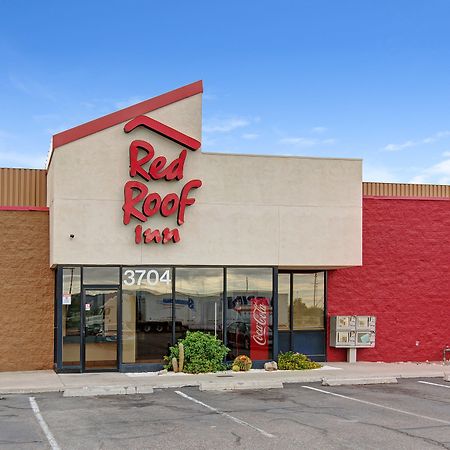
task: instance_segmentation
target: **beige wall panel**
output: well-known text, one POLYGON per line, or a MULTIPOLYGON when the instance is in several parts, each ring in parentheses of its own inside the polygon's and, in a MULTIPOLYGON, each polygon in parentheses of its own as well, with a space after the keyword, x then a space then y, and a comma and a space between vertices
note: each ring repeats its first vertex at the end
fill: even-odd
POLYGON ((181 242, 174 244, 152 246, 152 244, 142 246, 142 264, 157 264, 160 260, 162 264, 199 265, 272 265, 278 254, 278 235, 271 239, 268 235, 271 230, 278 230, 278 215, 272 213, 272 208, 268 206, 261 206, 249 205, 244 208, 239 205, 217 205, 195 204, 187 214, 185 224, 180 228, 181 242))
POLYGON ((58 264, 63 262, 67 264, 100 264, 104 265, 113 264, 134 264, 140 261, 142 247, 134 244, 133 227, 126 227, 122 224, 121 201, 75 200, 62 200, 56 199, 50 211, 52 236, 51 240, 52 256, 58 264), (72 233, 74 238, 69 238, 72 233))
POLYGON ((256 204, 313 206, 318 205, 354 205, 361 206, 361 172, 362 162, 358 160, 330 159, 318 158, 246 155, 220 154, 205 153, 200 160, 198 170, 202 175, 204 186, 201 199, 205 202, 226 203, 256 204))
POLYGON ((362 265, 362 247, 361 240, 355 238, 361 235, 361 210, 357 207, 280 207, 280 234, 279 265, 284 266, 324 267, 362 265))
MULTIPOLYGON (((126 135, 121 124, 56 149, 48 176, 51 238, 51 264, 135 264, 247 265, 344 266, 359 265, 361 261, 361 160, 353 160, 212 154, 188 151, 183 180, 178 182, 154 181, 146 183, 150 191, 155 190, 162 195, 168 192, 179 193, 186 182, 195 178, 202 179, 203 187, 191 193, 197 202, 186 210, 186 223, 180 227, 181 243, 164 245, 159 244, 139 245, 134 244, 134 228, 139 222, 134 219, 126 227, 122 222, 123 186, 129 178, 129 144, 134 139, 144 139, 154 146, 156 155, 164 154, 170 162, 180 154, 181 146, 141 127, 126 135)), ((197 95, 147 114, 199 140, 201 133, 201 96, 197 95)), ((163 218, 159 216, 150 218, 143 226, 153 228, 176 227, 175 217, 163 218)))

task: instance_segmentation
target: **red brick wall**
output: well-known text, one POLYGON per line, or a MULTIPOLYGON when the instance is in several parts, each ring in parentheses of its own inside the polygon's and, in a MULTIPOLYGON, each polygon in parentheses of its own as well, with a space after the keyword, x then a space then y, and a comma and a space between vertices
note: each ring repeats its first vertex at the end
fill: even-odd
POLYGON ((0 211, 0 371, 51 369, 53 365, 54 284, 54 273, 49 267, 49 223, 48 212, 28 211, 0 211))
MULTIPOLYGON (((328 315, 377 315, 377 339, 375 349, 358 349, 358 361, 441 361, 443 348, 450 344, 450 200, 363 198, 363 267, 338 270, 329 272, 328 283, 328 315)), ((329 348, 328 359, 332 361, 345 361, 346 350, 329 348)))

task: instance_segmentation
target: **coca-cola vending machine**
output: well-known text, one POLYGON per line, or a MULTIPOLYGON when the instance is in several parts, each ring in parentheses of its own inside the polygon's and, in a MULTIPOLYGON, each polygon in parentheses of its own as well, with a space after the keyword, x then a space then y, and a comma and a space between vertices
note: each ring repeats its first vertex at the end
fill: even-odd
POLYGON ((269 299, 264 297, 255 297, 251 299, 250 331, 251 335, 250 342, 250 358, 253 360, 267 360, 270 358, 269 351, 269 334, 270 316, 271 308, 269 299))

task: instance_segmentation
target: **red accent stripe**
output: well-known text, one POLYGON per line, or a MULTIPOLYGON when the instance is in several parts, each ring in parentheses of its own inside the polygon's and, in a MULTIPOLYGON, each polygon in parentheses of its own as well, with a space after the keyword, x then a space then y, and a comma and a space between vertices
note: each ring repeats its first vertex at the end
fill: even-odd
POLYGON ((24 206, 0 206, 0 211, 49 211, 49 207, 44 207, 24 206))
POLYGON ((141 115, 168 105, 181 100, 203 92, 203 84, 201 80, 153 98, 115 112, 62 132, 53 136, 53 149, 113 126, 129 120, 139 115, 141 115))
POLYGON ((450 201, 450 198, 446 197, 419 197, 409 196, 405 197, 399 196, 381 196, 367 195, 363 195, 363 199, 371 199, 378 200, 376 199, 389 200, 414 200, 435 201, 450 201))
POLYGON ((124 126, 124 130, 127 134, 139 126, 142 126, 168 138, 195 151, 201 146, 201 143, 195 139, 168 126, 154 119, 142 115, 133 119, 124 126))

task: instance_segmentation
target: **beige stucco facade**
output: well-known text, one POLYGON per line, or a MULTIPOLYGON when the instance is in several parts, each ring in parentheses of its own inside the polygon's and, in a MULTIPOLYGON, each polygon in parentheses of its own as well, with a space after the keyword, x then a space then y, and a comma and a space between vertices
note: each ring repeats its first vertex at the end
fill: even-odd
MULTIPOLYGON (((361 265, 361 178, 362 164, 361 160, 219 154, 188 150, 183 180, 170 182, 163 180, 146 182, 149 190, 164 194, 170 192, 180 193, 185 183, 192 179, 200 179, 204 185, 190 194, 197 201, 186 209, 186 222, 179 227, 181 242, 165 244, 134 244, 134 227, 141 222, 133 218, 128 226, 123 224, 124 185, 129 179, 129 145, 133 139, 145 140, 153 145, 156 155, 165 155, 170 162, 180 154, 182 146, 160 135, 141 127, 127 134, 123 130, 125 122, 55 148, 48 171, 48 205, 50 209, 50 264, 135 265, 217 265, 270 266, 305 268, 328 268, 361 265)), ((151 112, 146 115, 201 141, 201 94, 197 94, 151 112)), ((151 218, 142 226, 154 228, 177 227, 175 215, 165 218, 158 215, 151 218)))

